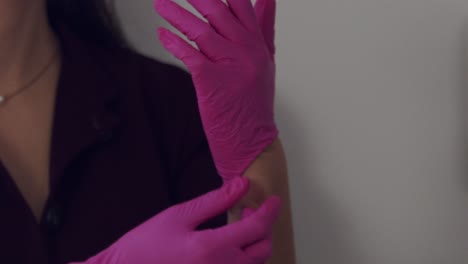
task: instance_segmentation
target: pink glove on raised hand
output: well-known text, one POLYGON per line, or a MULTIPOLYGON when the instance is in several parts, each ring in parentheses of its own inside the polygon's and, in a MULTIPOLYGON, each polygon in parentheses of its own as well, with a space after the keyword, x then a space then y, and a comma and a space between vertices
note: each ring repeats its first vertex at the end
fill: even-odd
POLYGON ((197 44, 198 50, 167 29, 158 28, 159 37, 165 48, 184 63, 190 71, 196 89, 202 121, 217 169, 225 181, 242 175, 251 163, 277 138, 278 132, 274 121, 275 55, 274 32, 276 0, 258 0, 254 8, 250 0, 227 0, 228 6, 220 0, 188 0, 210 23, 206 23, 171 0, 155 0, 155 7, 158 13, 176 28, 197 44))
MULTIPOLYGON (((270 257, 272 249, 271 233, 280 209, 280 200, 276 197, 269 198, 257 211, 246 210, 242 219, 239 221, 220 228, 200 231, 194 230, 203 222, 226 211, 241 199, 248 190, 248 181, 244 178, 238 178, 226 184, 221 188, 186 203, 169 208, 130 231, 108 248, 88 260, 83 264, 221 264, 262 264, 270 257)), ((71 264, 80 264, 76 262, 71 264)))

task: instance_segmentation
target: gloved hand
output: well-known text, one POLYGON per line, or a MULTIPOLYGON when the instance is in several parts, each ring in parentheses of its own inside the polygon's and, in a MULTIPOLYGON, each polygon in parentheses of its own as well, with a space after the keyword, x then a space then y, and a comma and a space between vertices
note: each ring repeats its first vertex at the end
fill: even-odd
MULTIPOLYGON (((239 221, 220 228, 200 231, 195 230, 198 225, 207 220, 226 211, 242 198, 248 190, 248 180, 240 177, 227 183, 221 188, 186 203, 169 208, 130 231, 108 248, 88 260, 83 264, 221 264, 262 264, 270 257, 272 248, 271 235, 273 225, 276 220, 280 206, 280 200, 276 197, 269 198, 258 210, 245 209, 243 218, 239 221)), ((80 264, 75 262, 69 264, 80 264)))
POLYGON ((191 74, 196 90, 202 122, 217 169, 225 181, 242 175, 248 167, 278 136, 278 131, 275 125, 274 118, 275 65, 274 58, 275 51, 274 38, 274 30, 276 5, 275 0, 258 0, 254 8, 250 0, 227 0, 228 6, 220 0, 188 0, 210 23, 206 23, 171 0, 155 0, 155 7, 158 13, 176 28, 197 44, 198 50, 167 29, 158 28, 159 37, 165 48, 176 57, 184 62, 191 74))

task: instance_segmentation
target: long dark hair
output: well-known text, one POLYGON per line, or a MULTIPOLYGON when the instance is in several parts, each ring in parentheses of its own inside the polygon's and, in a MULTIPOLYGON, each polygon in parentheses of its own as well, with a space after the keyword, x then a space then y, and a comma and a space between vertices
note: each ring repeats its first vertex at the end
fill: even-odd
POLYGON ((115 12, 113 1, 103 0, 47 0, 47 8, 50 25, 54 28, 59 27, 62 23, 81 38, 108 47, 118 47, 129 48, 128 42, 126 41, 115 12))

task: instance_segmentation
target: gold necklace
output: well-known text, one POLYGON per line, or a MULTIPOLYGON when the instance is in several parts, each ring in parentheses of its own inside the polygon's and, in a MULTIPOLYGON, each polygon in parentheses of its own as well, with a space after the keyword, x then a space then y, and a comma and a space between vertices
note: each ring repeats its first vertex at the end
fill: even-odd
POLYGON ((19 89, 16 91, 6 95, 0 95, 0 106, 5 105, 7 101, 11 100, 11 99, 35 84, 38 80, 40 80, 43 75, 48 71, 55 61, 55 60, 58 56, 58 51, 56 50, 49 61, 48 62, 41 70, 38 74, 34 76, 34 78, 19 89))

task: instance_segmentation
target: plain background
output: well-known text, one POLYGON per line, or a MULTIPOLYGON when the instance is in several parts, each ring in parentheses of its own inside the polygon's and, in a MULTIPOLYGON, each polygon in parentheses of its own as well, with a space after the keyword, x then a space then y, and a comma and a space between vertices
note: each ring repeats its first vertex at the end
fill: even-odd
MULTIPOLYGON (((468 42, 468 0, 279 0, 277 28, 278 65, 277 88, 277 118, 289 160, 298 264, 468 264, 468 175, 465 169, 465 115, 467 58, 465 50, 468 42)), ((153 12, 151 0, 118 0, 117 5, 126 32, 134 45, 143 53, 173 63, 177 62, 162 49, 156 35, 156 27, 166 24, 153 12)))

